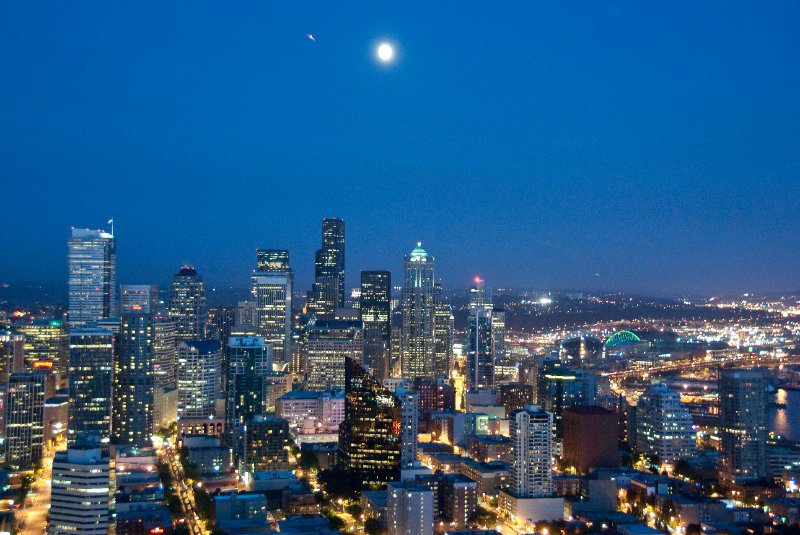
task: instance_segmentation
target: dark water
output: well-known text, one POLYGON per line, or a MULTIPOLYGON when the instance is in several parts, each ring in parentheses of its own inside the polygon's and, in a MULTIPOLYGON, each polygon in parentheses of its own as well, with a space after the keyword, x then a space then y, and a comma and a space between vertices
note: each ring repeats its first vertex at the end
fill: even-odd
POLYGON ((776 433, 787 439, 794 441, 800 441, 800 390, 789 390, 779 389, 770 400, 780 403, 786 403, 786 409, 779 409, 772 405, 768 407, 768 430, 776 433))

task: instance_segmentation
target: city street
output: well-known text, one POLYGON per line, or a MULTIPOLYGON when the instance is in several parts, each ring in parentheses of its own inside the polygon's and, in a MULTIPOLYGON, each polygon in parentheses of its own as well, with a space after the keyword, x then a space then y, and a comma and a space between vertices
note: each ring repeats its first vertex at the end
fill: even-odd
POLYGON ((185 517, 187 525, 192 535, 203 535, 205 531, 204 523, 196 515, 193 491, 187 484, 185 480, 182 466, 171 445, 165 444, 164 451, 168 464, 185 517))
POLYGON ((29 494, 29 499, 32 504, 28 507, 23 507, 19 512, 20 517, 19 526, 21 532, 33 535, 40 535, 46 533, 47 523, 47 519, 50 503, 52 464, 53 459, 50 457, 43 459, 43 470, 33 483, 32 488, 29 494))

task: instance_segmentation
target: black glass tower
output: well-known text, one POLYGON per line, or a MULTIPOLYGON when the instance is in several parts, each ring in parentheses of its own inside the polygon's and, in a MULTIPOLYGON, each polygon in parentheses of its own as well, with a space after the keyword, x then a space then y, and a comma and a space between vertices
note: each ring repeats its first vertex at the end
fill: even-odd
POLYGON ((401 452, 401 423, 402 411, 401 402, 392 392, 385 388, 357 362, 350 358, 346 358, 345 367, 345 416, 339 430, 340 461, 343 467, 364 484, 388 482, 398 480, 400 476, 401 452))
POLYGON ((360 310, 364 343, 364 362, 371 367, 375 376, 381 381, 390 375, 391 336, 391 273, 387 271, 362 271, 360 289, 360 310))

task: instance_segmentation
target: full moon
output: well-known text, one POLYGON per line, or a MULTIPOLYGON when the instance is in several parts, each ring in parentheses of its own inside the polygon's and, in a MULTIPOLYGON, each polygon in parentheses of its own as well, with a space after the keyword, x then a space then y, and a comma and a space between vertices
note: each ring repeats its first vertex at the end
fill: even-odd
POLYGON ((394 50, 392 46, 388 43, 381 43, 377 49, 377 55, 380 60, 385 63, 389 62, 393 59, 394 55, 394 50))

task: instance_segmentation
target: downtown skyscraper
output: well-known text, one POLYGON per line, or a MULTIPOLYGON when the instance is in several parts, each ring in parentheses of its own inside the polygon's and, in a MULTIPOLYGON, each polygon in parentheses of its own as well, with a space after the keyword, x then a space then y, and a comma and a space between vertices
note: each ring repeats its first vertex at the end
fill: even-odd
POLYGON ((468 323, 467 358, 467 379, 466 383, 469 390, 478 390, 494 387, 497 380, 497 369, 504 362, 505 346, 505 313, 500 309, 495 309, 492 304, 490 293, 486 290, 484 281, 476 276, 475 283, 470 292, 470 301, 468 323))
POLYGON ((765 391, 767 383, 763 372, 759 370, 723 369, 719 373, 720 424, 723 476, 725 480, 735 483, 753 482, 767 475, 766 462, 766 441, 767 429, 765 391))
POLYGON ((116 246, 113 234, 100 230, 80 229, 72 228, 68 244, 68 320, 71 326, 80 326, 90 324, 102 319, 115 316, 117 307, 116 294, 116 246))
POLYGON ((374 375, 381 381, 388 377, 390 373, 391 345, 391 273, 387 271, 362 271, 360 289, 360 313, 364 343, 364 363, 370 367, 374 375))
POLYGON ((258 249, 257 254, 258 270, 251 276, 251 291, 253 302, 254 317, 250 321, 254 321, 255 333, 262 338, 265 344, 272 344, 273 363, 284 364, 291 361, 293 273, 289 265, 289 255, 287 250, 267 249, 258 249))
POLYGON ((176 336, 178 340, 197 340, 206 338, 207 309, 205 284, 201 276, 195 268, 188 266, 183 266, 174 276, 170 287, 169 310, 169 316, 176 326, 176 336))
POLYGON ((68 440, 71 445, 79 433, 95 433, 103 443, 108 443, 111 435, 112 402, 114 362, 114 335, 111 331, 92 327, 85 327, 71 330, 69 337, 69 358, 68 367, 69 389, 69 409, 68 440))
POLYGON ((434 260, 422 247, 419 242, 409 255, 405 257, 402 297, 402 313, 401 354, 402 362, 401 373, 404 378, 429 377, 435 375, 434 365, 435 361, 435 339, 434 335, 435 323, 434 260))
POLYGON ((339 428, 339 460, 343 467, 364 483, 377 483, 394 481, 400 478, 402 429, 402 403, 393 393, 384 387, 366 370, 355 360, 347 358, 345 362, 345 417, 339 428))
POLYGON ((335 310, 344 306, 345 298, 345 221, 335 218, 325 218, 322 222, 322 245, 315 255, 315 280, 311 290, 308 295, 308 303, 309 313, 323 320, 334 319, 335 310))
POLYGON ((112 441, 117 444, 127 444, 139 447, 145 447, 149 445, 153 428, 154 388, 154 324, 152 314, 137 306, 122 315, 120 332, 117 338, 117 348, 114 366, 114 395, 112 425, 112 441))

